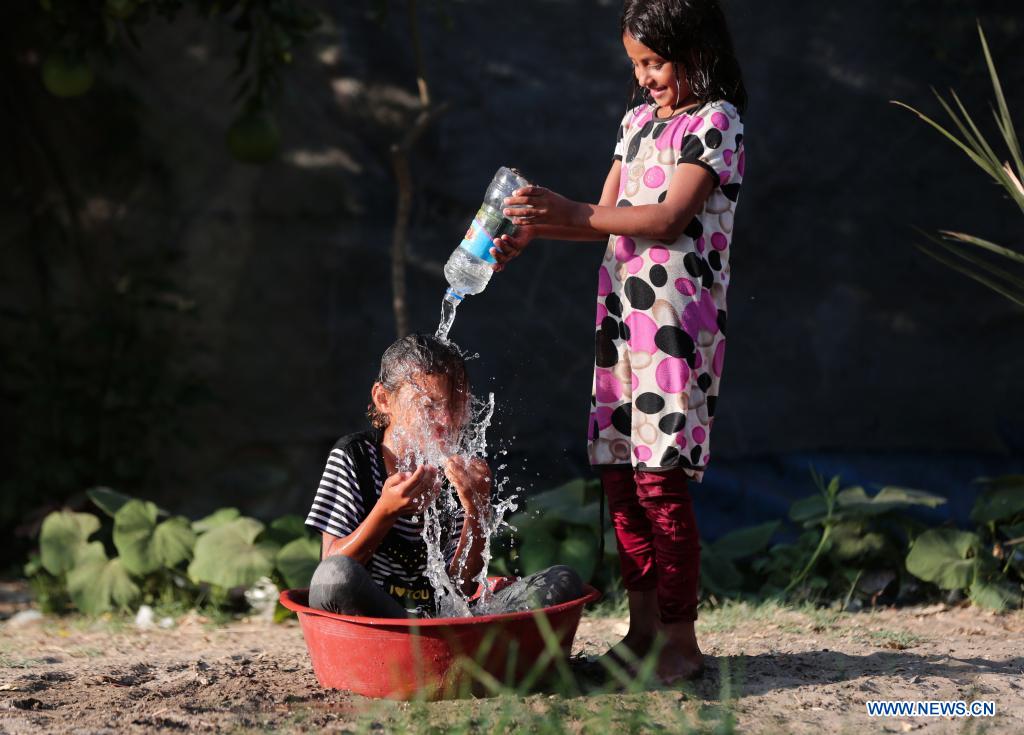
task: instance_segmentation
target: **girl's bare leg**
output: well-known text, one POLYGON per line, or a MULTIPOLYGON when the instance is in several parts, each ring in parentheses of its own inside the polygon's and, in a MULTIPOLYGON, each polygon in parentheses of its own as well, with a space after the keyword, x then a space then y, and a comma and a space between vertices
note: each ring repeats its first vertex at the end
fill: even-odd
POLYGON ((664 646, 660 652, 656 672, 663 683, 669 685, 699 676, 704 667, 703 655, 697 643, 693 620, 675 623, 663 624, 659 628, 664 638, 664 646))
POLYGON ((617 664, 631 670, 634 663, 646 656, 652 648, 658 633, 658 610, 656 589, 640 591, 628 591, 629 611, 629 628, 625 637, 601 658, 607 657, 617 664))

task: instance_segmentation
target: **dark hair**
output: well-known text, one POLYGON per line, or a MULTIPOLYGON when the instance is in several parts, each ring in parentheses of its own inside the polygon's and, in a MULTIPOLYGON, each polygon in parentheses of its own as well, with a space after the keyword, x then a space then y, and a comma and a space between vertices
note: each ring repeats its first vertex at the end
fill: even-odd
MULTIPOLYGON (((468 377, 464 357, 454 346, 431 335, 421 334, 411 334, 398 340, 388 347, 382 355, 377 381, 390 391, 398 389, 415 375, 422 374, 444 375, 448 377, 453 391, 465 390, 468 384, 468 377)), ((371 397, 366 416, 375 428, 382 429, 388 425, 388 417, 377 409, 371 397)))
MULTIPOLYGON (((688 83, 695 96, 704 103, 722 99, 729 101, 742 113, 746 105, 747 97, 741 72, 725 17, 718 0, 625 0, 621 21, 621 31, 628 34, 666 60, 682 66, 688 83)), ((634 76, 631 86, 631 100, 636 96, 639 86, 634 76)))

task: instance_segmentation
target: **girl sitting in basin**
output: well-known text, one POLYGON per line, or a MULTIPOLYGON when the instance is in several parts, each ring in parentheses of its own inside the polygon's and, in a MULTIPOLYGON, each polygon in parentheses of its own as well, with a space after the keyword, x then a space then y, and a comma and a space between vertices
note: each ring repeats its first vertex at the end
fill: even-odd
MULTIPOLYGON (((387 618, 423 615, 451 614, 447 606, 439 605, 426 574, 428 554, 422 535, 424 509, 441 493, 455 493, 458 511, 442 527, 442 546, 452 585, 465 596, 474 593, 483 563, 484 534, 491 511, 491 474, 484 459, 458 455, 459 439, 469 419, 469 387, 465 362, 455 348, 433 337, 415 334, 397 341, 384 352, 378 378, 372 388, 368 413, 373 429, 342 437, 333 448, 305 524, 323 534, 321 560, 310 582, 309 606, 334 613, 387 618)), ((554 566, 518 581, 496 592, 486 607, 489 614, 546 607, 582 597, 582 580, 569 566, 554 566)))

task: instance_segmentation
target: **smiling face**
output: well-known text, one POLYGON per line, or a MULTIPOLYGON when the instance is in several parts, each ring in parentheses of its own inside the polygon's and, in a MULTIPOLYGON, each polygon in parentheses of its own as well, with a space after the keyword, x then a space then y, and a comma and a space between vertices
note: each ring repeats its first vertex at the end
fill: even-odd
POLYGON ((638 86, 647 89, 657 107, 671 109, 689 104, 696 99, 686 81, 684 74, 675 72, 678 65, 663 58, 651 49, 637 40, 630 33, 625 33, 622 38, 626 53, 633 65, 638 86))
POLYGON ((374 385, 372 396, 377 409, 389 419, 386 431, 390 436, 385 441, 394 445, 400 455, 412 455, 419 461, 428 461, 435 464, 456 451, 460 435, 468 417, 468 390, 466 385, 453 385, 453 381, 443 374, 417 373, 412 375, 394 390, 388 390, 379 382, 374 385))

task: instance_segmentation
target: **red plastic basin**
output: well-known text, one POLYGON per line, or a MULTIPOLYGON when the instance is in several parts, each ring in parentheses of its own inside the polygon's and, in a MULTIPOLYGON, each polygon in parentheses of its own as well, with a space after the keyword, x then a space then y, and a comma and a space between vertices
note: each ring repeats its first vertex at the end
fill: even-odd
MULTIPOLYGON (((285 590, 279 595, 282 605, 297 613, 318 682, 325 688, 349 690, 368 697, 440 699, 482 691, 481 682, 486 680, 512 686, 553 666, 555 657, 545 653, 544 628, 553 633, 563 654, 568 657, 584 605, 600 597, 597 590, 586 584, 582 598, 540 610, 464 618, 411 619, 373 618, 335 614, 308 607, 308 589, 285 590)), ((493 579, 498 589, 509 580, 493 579)))

